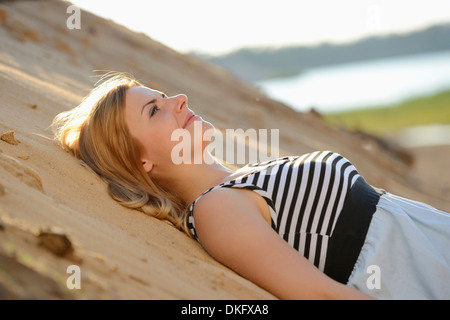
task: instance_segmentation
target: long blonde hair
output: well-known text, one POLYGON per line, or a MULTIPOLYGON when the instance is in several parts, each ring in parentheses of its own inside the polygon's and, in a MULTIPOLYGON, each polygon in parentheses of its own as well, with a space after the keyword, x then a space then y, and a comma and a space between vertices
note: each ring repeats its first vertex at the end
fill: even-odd
POLYGON ((176 227, 192 237, 187 226, 187 205, 174 195, 155 183, 148 175, 140 162, 142 146, 131 134, 126 124, 124 113, 126 89, 142 85, 131 76, 121 73, 109 73, 102 78, 81 104, 71 110, 59 114, 54 118, 52 125, 55 137, 60 143, 63 149, 80 159, 106 182, 109 195, 125 207, 140 210, 149 215, 171 223, 176 227))

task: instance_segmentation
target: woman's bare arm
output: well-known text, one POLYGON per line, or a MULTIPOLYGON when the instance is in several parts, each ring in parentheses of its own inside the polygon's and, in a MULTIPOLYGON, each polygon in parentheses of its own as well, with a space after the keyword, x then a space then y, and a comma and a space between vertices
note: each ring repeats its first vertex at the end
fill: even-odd
POLYGON ((371 297, 331 279, 319 270, 297 251, 287 244, 271 227, 264 219, 255 203, 241 190, 221 188, 204 195, 197 203, 195 207, 195 220, 196 232, 203 247, 216 259, 254 283, 270 292, 281 299, 370 299, 371 297))

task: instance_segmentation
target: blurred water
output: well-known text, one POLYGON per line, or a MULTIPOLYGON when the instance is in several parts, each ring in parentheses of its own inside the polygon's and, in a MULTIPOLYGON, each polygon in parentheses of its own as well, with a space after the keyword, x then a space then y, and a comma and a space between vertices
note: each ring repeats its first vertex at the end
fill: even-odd
POLYGON ((307 69, 299 75, 294 77, 261 81, 256 84, 270 96, 285 103, 295 109, 301 111, 307 111, 312 107, 323 113, 342 110, 384 105, 397 102, 414 97, 435 93, 450 88, 450 51, 425 54, 330 66, 307 69))
POLYGON ((405 128, 399 131, 396 135, 393 140, 400 145, 407 148, 416 147, 433 146, 450 145, 450 125, 435 124, 431 125, 416 126, 405 128))

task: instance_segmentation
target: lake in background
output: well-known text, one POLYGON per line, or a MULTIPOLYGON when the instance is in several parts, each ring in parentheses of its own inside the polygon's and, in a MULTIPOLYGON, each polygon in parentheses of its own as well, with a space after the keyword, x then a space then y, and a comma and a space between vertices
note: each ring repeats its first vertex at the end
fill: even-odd
POLYGON ((427 95, 450 89, 450 51, 400 57, 375 60, 307 69, 297 76, 293 77, 260 81, 255 84, 271 97, 284 103, 299 111, 307 111, 313 107, 319 112, 324 113, 366 107, 387 105, 415 97, 427 95))

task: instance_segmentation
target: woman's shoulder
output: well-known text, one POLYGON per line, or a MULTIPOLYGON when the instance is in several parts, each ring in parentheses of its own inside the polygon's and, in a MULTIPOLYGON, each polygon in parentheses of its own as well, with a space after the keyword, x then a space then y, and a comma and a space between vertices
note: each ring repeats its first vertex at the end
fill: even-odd
POLYGON ((270 213, 262 202, 260 197, 255 192, 246 189, 224 188, 218 188, 206 194, 198 200, 195 206, 195 211, 192 212, 193 218, 195 218, 195 234, 202 243, 210 236, 220 231, 220 232, 232 234, 238 226, 245 222, 246 224, 259 221, 264 221, 270 226, 270 213))
POLYGON ((262 197, 253 191, 243 188, 217 188, 206 194, 199 199, 198 200, 195 206, 195 215, 196 227, 198 227, 199 220, 206 219, 217 217, 219 215, 226 215, 227 217, 231 217, 235 214, 239 214, 244 211, 251 211, 257 213, 265 219, 270 225, 270 213, 262 197))
POLYGON ((196 202, 195 207, 196 218, 204 212, 212 212, 227 211, 232 208, 241 206, 246 205, 246 206, 250 205, 254 202, 250 196, 252 191, 243 189, 227 188, 214 188, 209 192, 205 193, 202 197, 198 198, 196 202))

